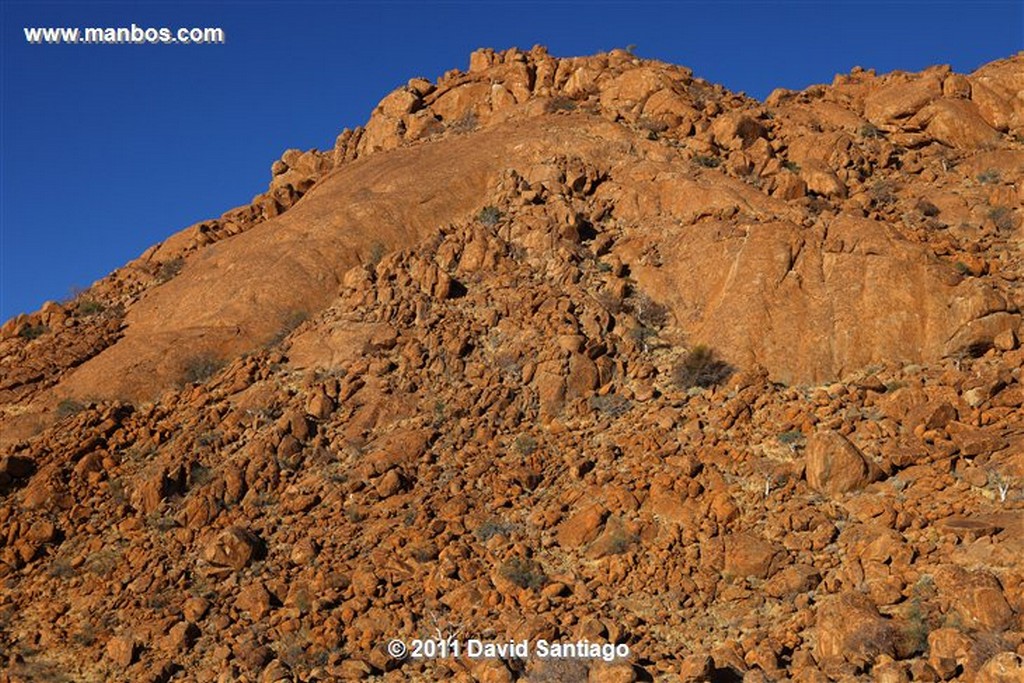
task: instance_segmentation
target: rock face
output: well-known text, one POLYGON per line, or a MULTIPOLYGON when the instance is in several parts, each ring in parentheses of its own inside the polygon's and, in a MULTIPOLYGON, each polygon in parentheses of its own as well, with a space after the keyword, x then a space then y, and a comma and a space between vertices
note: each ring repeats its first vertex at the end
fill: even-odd
POLYGON ((703 81, 686 68, 641 60, 625 52, 559 60, 537 49, 474 52, 467 72, 452 71, 434 83, 415 78, 383 99, 364 127, 341 133, 333 150, 287 151, 272 167, 269 188, 251 204, 181 231, 70 301, 4 323, 0 335, 0 683, 33 680, 622 680, 1018 680, 1023 649, 1024 359, 1021 324, 1022 56, 963 75, 938 66, 919 74, 853 72, 802 92, 776 91, 763 104, 703 81), (392 659, 382 645, 393 639, 492 637, 494 642, 544 640, 630 648, 622 660, 392 659))

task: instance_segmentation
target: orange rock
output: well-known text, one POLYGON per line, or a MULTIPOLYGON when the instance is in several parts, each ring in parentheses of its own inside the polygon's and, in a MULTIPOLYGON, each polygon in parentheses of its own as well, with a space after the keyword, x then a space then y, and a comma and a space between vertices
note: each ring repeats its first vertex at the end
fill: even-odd
POLYGON ((1024 656, 1015 652, 1004 651, 993 656, 980 668, 974 679, 975 683, 1016 683, 1024 679, 1024 656))
POLYGON ((107 657, 113 665, 122 669, 128 668, 133 662, 136 656, 136 644, 134 638, 128 635, 119 635, 111 638, 107 643, 106 649, 107 657))
POLYGON ((256 555, 259 548, 259 540, 249 532, 239 527, 229 527, 208 542, 203 549, 202 559, 212 565, 238 570, 244 568, 256 555))
POLYGON ((844 437, 834 431, 815 432, 808 441, 806 457, 806 473, 808 485, 825 494, 836 495, 861 488, 878 479, 881 473, 877 466, 868 461, 860 451, 844 437))
POLYGON ((905 119, 916 113, 927 104, 941 95, 942 83, 939 78, 932 76, 924 76, 906 82, 889 84, 869 94, 864 100, 864 112, 867 119, 877 126, 891 125, 900 119, 905 119))
POLYGON ((597 537, 606 516, 606 512, 600 505, 594 504, 583 509, 559 525, 557 535, 559 544, 568 548, 576 548, 592 541, 597 537))
POLYGON ((998 134, 985 120, 974 103, 966 100, 954 100, 942 98, 919 111, 913 120, 913 125, 923 128, 930 137, 951 147, 962 149, 975 149, 994 142, 998 138, 998 134))
POLYGON ((778 564, 785 558, 785 552, 780 548, 766 540, 750 533, 739 533, 726 536, 724 540, 725 546, 725 562, 724 573, 736 577, 751 577, 761 579, 766 579, 778 568, 778 564))
POLYGON ((824 601, 818 611, 816 626, 818 636, 815 655, 825 667, 834 667, 845 662, 862 665, 872 662, 879 655, 893 656, 895 652, 894 643, 895 635, 888 621, 881 617, 872 603, 864 596, 854 593, 844 593, 824 601))

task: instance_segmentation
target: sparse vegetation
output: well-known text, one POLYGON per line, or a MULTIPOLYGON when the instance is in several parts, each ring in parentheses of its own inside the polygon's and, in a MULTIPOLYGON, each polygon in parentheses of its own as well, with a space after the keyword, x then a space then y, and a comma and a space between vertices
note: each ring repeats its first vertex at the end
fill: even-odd
POLYGON ((37 325, 28 325, 28 324, 19 329, 18 336, 23 339, 31 341, 40 337, 49 330, 46 326, 41 324, 37 325))
POLYGON ((97 641, 98 637, 97 629, 91 623, 86 623, 72 635, 72 641, 76 644, 82 647, 90 647, 97 641))
POLYGON ((116 503, 120 505, 126 504, 128 501, 128 495, 123 482, 120 478, 110 479, 108 486, 108 492, 112 500, 116 503))
POLYGON ((287 314, 283 319, 279 330, 267 344, 267 348, 278 346, 294 331, 304 322, 309 318, 308 313, 300 310, 294 310, 287 314))
POLYGON ((566 96, 555 96, 547 101, 545 104, 545 111, 548 113, 552 113, 562 111, 572 111, 578 108, 578 103, 566 96))
POLYGON ((640 325, 629 329, 629 337, 634 340, 643 350, 646 354, 650 349, 650 340, 658 335, 656 330, 644 325, 640 325))
POLYGON ((433 409, 433 417, 432 422, 433 426, 437 427, 441 425, 445 422, 447 415, 447 408, 446 403, 442 400, 439 399, 434 402, 433 409))
POLYGON ((516 439, 514 443, 514 447, 517 453, 525 456, 533 454, 538 449, 538 443, 535 438, 528 434, 520 434, 516 439))
POLYGON ((782 163, 783 168, 791 172, 796 173, 800 173, 801 167, 795 162, 788 160, 782 163))
POLYGON ((668 307, 653 300, 647 295, 643 293, 637 293, 627 299, 626 301, 632 310, 638 322, 643 326, 655 329, 663 328, 668 322, 670 311, 668 307))
POLYGON ((869 122, 862 125, 858 131, 861 137, 868 139, 878 139, 883 137, 882 131, 872 123, 869 122))
POLYGON ((353 523, 359 523, 365 520, 367 516, 365 511, 360 506, 354 505, 349 505, 344 512, 347 520, 353 523))
POLYGON ((529 559, 516 557, 504 562, 499 569, 502 576, 520 588, 538 589, 546 583, 546 576, 538 563, 529 559))
POLYGON ((87 298, 79 300, 75 308, 75 314, 81 317, 86 317, 99 314, 106 310, 106 306, 102 303, 93 299, 87 298))
POLYGON ((461 117, 452 123, 449 127, 449 131, 456 133, 466 133, 474 131, 478 126, 478 120, 474 112, 468 111, 461 117))
POLYGON ((803 432, 799 430, 791 430, 779 434, 776 438, 781 444, 789 446, 794 446, 803 442, 805 439, 803 432))
POLYGON ((380 242, 374 242, 371 246, 367 258, 367 265, 372 269, 376 269, 386 252, 386 249, 384 244, 380 242))
POLYGON ((122 554, 112 549, 104 549, 94 553, 86 560, 86 567, 89 572, 97 576, 106 577, 110 575, 120 560, 122 554))
POLYGON ((85 408, 84 404, 74 399, 66 398, 60 401, 56 409, 56 415, 60 420, 78 413, 85 408))
POLYGON ((696 165, 707 168, 715 168, 720 167, 721 161, 717 156, 701 155, 695 155, 692 160, 696 165))
POLYGON ((672 375, 674 383, 678 388, 687 389, 697 387, 706 388, 719 384, 725 380, 732 374, 733 370, 727 363, 717 358, 713 350, 703 345, 694 346, 675 366, 672 375))
POLYGON ((612 555, 617 555, 625 553, 629 548, 632 545, 638 540, 637 537, 627 532, 620 522, 610 526, 611 530, 607 539, 607 552, 612 555))
POLYGON ((632 405, 632 401, 616 394, 605 394, 607 395, 594 396, 590 397, 589 402, 591 408, 602 414, 615 418, 619 417, 628 412, 632 405))
POLYGON ((934 203, 922 198, 916 204, 916 208, 924 217, 936 217, 940 212, 939 208, 934 203))
POLYGON ((989 210, 986 214, 998 231, 1008 231, 1012 229, 1014 224, 1012 209, 1006 206, 993 206, 989 210))
POLYGON ((185 362, 183 377, 184 384, 197 384, 202 383, 210 378, 223 367, 223 361, 209 354, 201 354, 192 357, 185 362))
POLYGON ((869 191, 869 195, 876 206, 888 206, 896 203, 898 186, 894 181, 888 180, 882 180, 873 184, 869 191))
POLYGON ((665 132, 669 129, 669 125, 663 121, 657 119, 647 118, 641 118, 637 123, 637 127, 641 130, 646 132, 648 139, 655 140, 659 139, 660 134, 665 132))
POLYGON ((165 283, 179 274, 184 266, 184 259, 181 257, 176 257, 160 264, 157 271, 157 279, 160 284, 165 283))
POLYGON ((507 536, 515 529, 515 525, 504 521, 494 519, 490 519, 486 521, 476 530, 475 535, 481 542, 486 542, 495 536, 501 535, 507 536))
POLYGON ((61 555, 53 559, 47 572, 49 576, 56 578, 61 578, 65 579, 73 577, 77 575, 77 570, 72 566, 71 561, 68 557, 61 555))
POLYGON ((983 171, 976 176, 977 181, 982 184, 992 184, 1000 181, 1001 176, 998 170, 990 168, 983 171))
POLYGON ((998 498, 1001 503, 1005 503, 1011 488, 1011 479, 1003 476, 1001 472, 993 469, 989 473, 989 480, 994 487, 998 498))
POLYGON ((210 482, 214 476, 214 471, 209 467, 198 463, 194 463, 189 473, 188 480, 188 484, 189 488, 201 486, 210 482))
POLYGON ((922 611, 921 600, 917 595, 911 599, 904 628, 900 634, 906 644, 907 651, 913 655, 927 651, 929 628, 922 611))
POLYGON ((498 223, 502 216, 502 212, 495 206, 490 205, 483 208, 478 215, 478 219, 484 226, 492 227, 498 223))

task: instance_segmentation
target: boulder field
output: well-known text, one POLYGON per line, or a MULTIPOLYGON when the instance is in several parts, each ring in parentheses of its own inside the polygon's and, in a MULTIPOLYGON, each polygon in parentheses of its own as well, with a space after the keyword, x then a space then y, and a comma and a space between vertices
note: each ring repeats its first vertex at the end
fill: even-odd
POLYGON ((53 302, 0 326, 0 683, 31 681, 731 681, 1024 681, 1024 250, 1024 56, 1017 55, 960 75, 945 67, 881 75, 861 69, 801 91, 777 90, 762 102, 705 81, 686 68, 638 58, 624 50, 569 60, 535 49, 473 52, 468 70, 411 80, 382 99, 363 127, 342 132, 333 150, 288 150, 272 167, 269 187, 250 204, 185 229, 66 302, 53 302), (441 637, 501 656, 395 657, 388 644, 441 637), (616 656, 569 659, 522 655, 520 643, 586 643, 616 656))

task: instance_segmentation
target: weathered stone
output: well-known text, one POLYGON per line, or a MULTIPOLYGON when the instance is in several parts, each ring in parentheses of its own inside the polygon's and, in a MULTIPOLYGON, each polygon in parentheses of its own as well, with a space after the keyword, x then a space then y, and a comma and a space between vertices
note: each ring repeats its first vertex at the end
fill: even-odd
POLYGON ((119 668, 124 669, 131 665, 135 659, 136 655, 136 643, 133 637, 129 635, 120 635, 112 637, 107 643, 106 650, 108 660, 115 666, 119 668))
POLYGON ((975 683, 1018 683, 1024 679, 1024 656, 1014 652, 1000 652, 989 659, 979 670, 974 678, 975 683))
POLYGON ((594 540, 598 535, 607 513, 600 505, 590 505, 575 514, 559 526, 557 535, 560 546, 571 548, 579 547, 594 540))
POLYGON ((238 570, 242 569, 253 560, 259 549, 259 541, 253 534, 239 527, 230 527, 217 535, 204 546, 201 559, 212 565, 238 570))
POLYGON ((826 431, 815 433, 808 441, 806 459, 806 475, 809 486, 823 493, 837 495, 863 487, 880 477, 880 470, 866 458, 861 452, 843 436, 835 432, 826 431))
POLYGON ((272 605, 272 596, 261 583, 256 583, 247 587, 241 591, 236 602, 237 608, 248 613, 251 619, 255 621, 260 620, 270 612, 272 605))
POLYGON ((828 599, 818 608, 816 657, 826 666, 833 667, 847 662, 860 665, 872 662, 879 655, 893 656, 895 652, 895 635, 888 621, 882 618, 875 607, 865 596, 854 593, 845 593, 828 599))
POLYGON ((761 579, 768 578, 784 553, 772 543, 753 534, 747 533, 731 534, 724 539, 725 547, 725 564, 724 573, 736 577, 749 577, 761 579))

